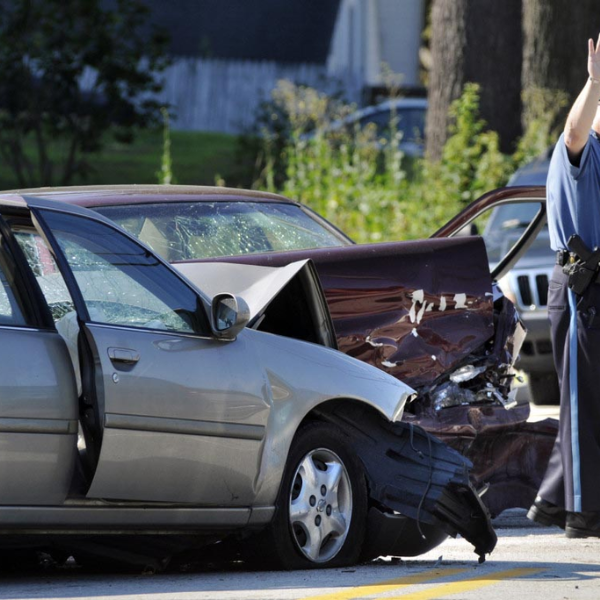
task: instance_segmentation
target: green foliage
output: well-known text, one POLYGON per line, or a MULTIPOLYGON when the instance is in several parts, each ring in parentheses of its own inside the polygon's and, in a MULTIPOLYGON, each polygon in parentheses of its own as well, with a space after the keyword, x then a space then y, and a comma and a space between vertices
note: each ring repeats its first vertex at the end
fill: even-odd
POLYGON ((158 182, 160 184, 170 184, 174 183, 172 171, 171 144, 169 117, 168 109, 162 106, 161 113, 163 120, 163 151, 161 161, 161 166, 160 170, 157 174, 158 182))
POLYGON ((486 129, 486 124, 479 116, 479 85, 470 83, 465 85, 462 96, 450 106, 450 115, 453 120, 449 130, 449 137, 443 149, 440 167, 441 180, 445 188, 457 196, 462 203, 466 204, 472 201, 491 188, 497 187, 506 181, 510 172, 510 158, 500 153, 498 133, 486 129))
MULTIPOLYGON (((164 134, 162 129, 153 128, 136 132, 135 139, 130 143, 122 143, 114 138, 114 132, 110 129, 103 133, 101 150, 93 155, 94 170, 88 174, 85 180, 79 174, 74 177, 73 184, 101 185, 143 183, 157 182, 157 165, 161 164, 164 141, 164 134)), ((213 185, 215 181, 215 173, 221 173, 229 185, 247 187, 251 183, 240 178, 240 174, 235 169, 236 136, 213 132, 183 131, 172 130, 169 135, 171 140, 171 155, 176 175, 177 183, 193 185, 213 185)), ((5 161, 0 160, 0 188, 5 190, 17 188, 20 184, 5 161)), ((24 150, 26 154, 33 155, 37 146, 33 137, 29 136, 24 142, 24 150)))
MULTIPOLYGON (((397 129, 397 118, 392 114, 389 136, 379 140, 374 125, 361 128, 343 125, 344 118, 355 108, 335 102, 313 89, 295 86, 289 82, 281 82, 272 95, 273 115, 285 115, 286 134, 277 137, 267 131, 260 141, 262 168, 254 187, 280 193, 306 204, 330 220, 358 242, 386 241, 427 237, 467 204, 487 191, 504 185, 516 168, 551 145, 553 133, 550 126, 556 115, 536 96, 529 102, 531 119, 514 155, 505 155, 500 150, 497 132, 488 130, 479 115, 479 87, 475 84, 466 84, 462 96, 451 105, 452 125, 439 162, 404 157, 398 146, 401 136, 397 129)), ((543 97, 550 101, 552 95, 545 91, 543 97)))
POLYGON ((236 162, 243 179, 252 182, 262 182, 268 179, 272 185, 278 188, 285 184, 288 154, 287 147, 293 133, 305 133, 319 127, 323 127, 348 111, 349 107, 340 100, 339 93, 329 96, 319 93, 312 88, 282 80, 269 99, 263 101, 259 104, 253 126, 239 137, 236 155, 236 162))
POLYGON ((525 91, 523 95, 525 131, 517 146, 513 159, 516 169, 544 153, 558 137, 558 131, 562 124, 559 125, 558 120, 568 103, 568 94, 562 90, 551 90, 540 88, 532 88, 525 91))
POLYGON ((134 129, 146 127, 156 122, 160 106, 149 97, 161 88, 155 75, 166 66, 163 51, 166 40, 161 34, 143 30, 148 11, 142 0, 117 0, 115 10, 105 9, 102 0, 0 0, 0 151, 4 160, 13 169, 20 186, 36 185, 67 184, 76 176, 85 176, 92 169, 85 156, 100 149, 102 134, 110 126, 119 142, 132 141, 134 129), (26 151, 26 140, 35 139, 35 146, 26 151), (80 85, 83 79, 89 84, 84 91, 80 85))

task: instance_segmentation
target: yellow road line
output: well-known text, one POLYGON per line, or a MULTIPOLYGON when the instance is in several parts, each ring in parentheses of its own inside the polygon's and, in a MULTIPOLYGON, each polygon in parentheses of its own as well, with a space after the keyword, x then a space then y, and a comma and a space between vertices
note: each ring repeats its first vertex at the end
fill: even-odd
POLYGON ((470 591, 484 587, 512 577, 516 578, 535 574, 547 570, 536 568, 517 568, 499 572, 491 573, 460 581, 453 582, 437 586, 422 591, 394 597, 386 597, 385 600, 429 600, 438 599, 444 596, 452 594, 470 591))
POLYGON ((439 569, 422 572, 382 582, 377 584, 355 587, 338 592, 305 598, 302 600, 350 600, 372 596, 385 592, 399 589, 445 577, 452 576, 466 571, 468 569, 462 568, 455 568, 451 569, 439 569))

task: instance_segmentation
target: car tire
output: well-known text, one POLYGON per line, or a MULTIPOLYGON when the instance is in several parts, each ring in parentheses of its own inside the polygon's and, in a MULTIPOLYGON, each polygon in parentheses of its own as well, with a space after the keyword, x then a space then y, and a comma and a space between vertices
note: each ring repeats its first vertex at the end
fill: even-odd
POLYGON ((347 566, 356 563, 359 559, 365 534, 368 496, 364 468, 354 451, 348 437, 337 427, 328 423, 314 422, 300 428, 293 440, 278 497, 274 516, 270 526, 254 540, 260 544, 262 562, 268 561, 268 566, 286 569, 311 569, 347 566))
POLYGON ((560 393, 557 375, 554 373, 531 373, 529 376, 529 389, 531 402, 536 405, 558 405, 560 402, 560 393))

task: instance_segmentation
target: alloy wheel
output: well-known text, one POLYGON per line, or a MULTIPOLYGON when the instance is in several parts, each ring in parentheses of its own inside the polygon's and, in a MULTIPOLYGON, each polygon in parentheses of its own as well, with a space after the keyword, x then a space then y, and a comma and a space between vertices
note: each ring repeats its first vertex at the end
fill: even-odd
POLYGON ((329 561, 340 551, 347 537, 352 517, 352 488, 347 469, 336 453, 324 448, 311 450, 300 462, 293 477, 289 503, 289 518, 294 540, 301 552, 312 562, 320 563, 329 561))

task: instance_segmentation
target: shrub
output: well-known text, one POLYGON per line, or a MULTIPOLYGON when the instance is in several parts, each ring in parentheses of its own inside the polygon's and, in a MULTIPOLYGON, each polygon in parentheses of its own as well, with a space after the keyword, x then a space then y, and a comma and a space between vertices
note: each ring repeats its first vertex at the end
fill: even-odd
POLYGON ((452 125, 439 162, 404 157, 399 148, 401 136, 397 129, 397 118, 392 114, 389 138, 379 139, 374 125, 361 128, 343 121, 356 108, 333 99, 313 89, 283 80, 273 92, 271 106, 273 121, 284 120, 285 126, 265 130, 259 139, 262 169, 252 187, 280 193, 306 204, 327 218, 360 243, 427 237, 467 204, 485 192, 505 184, 510 174, 519 166, 548 147, 552 138, 552 123, 560 107, 550 111, 546 103, 551 101, 551 94, 533 94, 529 100, 529 118, 525 132, 512 156, 500 152, 497 132, 488 130, 479 115, 479 85, 467 83, 460 98, 451 105, 452 125))

